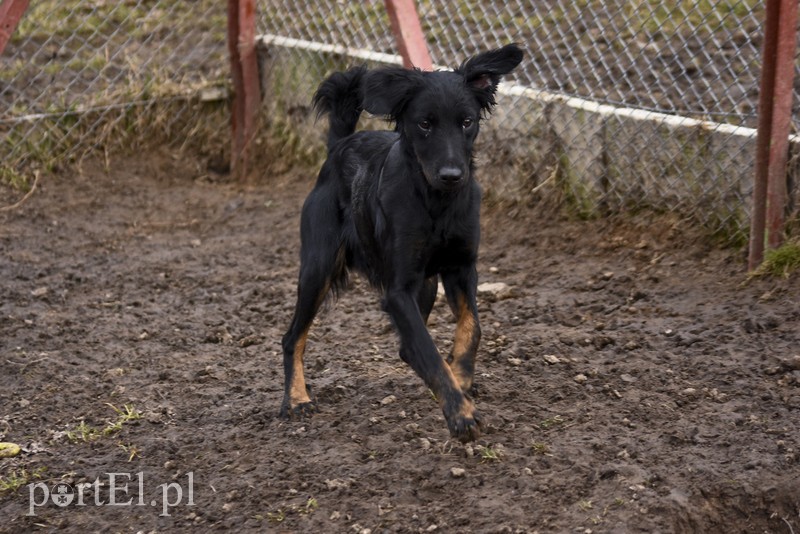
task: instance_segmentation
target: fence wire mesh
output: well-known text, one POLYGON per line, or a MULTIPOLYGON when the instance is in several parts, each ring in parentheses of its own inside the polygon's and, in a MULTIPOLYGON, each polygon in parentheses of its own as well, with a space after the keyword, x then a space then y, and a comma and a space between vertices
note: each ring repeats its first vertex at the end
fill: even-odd
MULTIPOLYGON (((474 52, 516 41, 527 50, 522 67, 507 81, 522 88, 501 99, 494 117, 486 124, 480 164, 484 183, 491 193, 514 198, 529 196, 548 181, 586 216, 622 208, 653 207, 691 217, 728 239, 739 240, 746 234, 752 185, 754 146, 764 12, 762 3, 755 0, 727 0, 695 2, 566 0, 420 1, 417 5, 434 64, 453 68, 474 52)), ((309 97, 320 80, 332 70, 359 63, 375 64, 361 50, 396 55, 396 48, 382 1, 354 2, 260 0, 259 30, 266 34, 272 95, 289 115, 307 111, 309 97)), ((799 80, 794 94, 796 111, 800 84, 799 80)), ((795 112, 794 133, 800 125, 795 112)))
MULTIPOLYGON (((626 208, 653 207, 691 217, 732 240, 745 235, 751 192, 761 44, 763 40, 763 5, 756 0, 680 1, 465 0, 455 1, 421 0, 417 6, 435 65, 454 67, 474 52, 513 41, 526 48, 524 65, 509 78, 494 117, 485 124, 479 161, 486 190, 500 197, 525 198, 553 189, 586 216, 626 208)), ((203 91, 227 85, 226 3, 212 0, 34 0, 0 60, 0 179, 11 180, 32 164, 58 165, 112 144, 135 144, 155 131, 174 142, 189 142, 198 128, 226 131, 224 112, 210 118, 197 112, 203 91)), ((284 126, 313 120, 309 100, 320 81, 331 71, 359 63, 373 65, 399 60, 383 2, 258 0, 258 30, 265 35, 266 52, 262 54, 262 76, 271 120, 284 126)), ((800 134, 800 115, 794 113, 793 131, 800 134)), ((311 128, 322 147, 322 127, 311 128)), ((795 112, 800 92, 800 77, 795 84, 795 112)), ((305 134, 297 146, 310 151, 305 134)))
MULTIPOLYGON (((0 169, 7 182, 21 177, 30 166, 57 166, 66 161, 73 161, 94 150, 114 145, 139 144, 142 137, 170 138, 179 142, 199 126, 193 111, 205 90, 207 99, 215 98, 212 88, 226 85, 229 69, 227 61, 225 4, 211 0, 186 1, 182 0, 33 0, 0 59, 0 169)), ((220 130, 223 124, 209 126, 220 130)))

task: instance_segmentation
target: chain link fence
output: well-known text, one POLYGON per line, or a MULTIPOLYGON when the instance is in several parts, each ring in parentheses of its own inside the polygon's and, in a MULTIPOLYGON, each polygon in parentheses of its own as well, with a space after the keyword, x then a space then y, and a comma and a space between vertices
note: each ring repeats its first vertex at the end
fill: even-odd
MULTIPOLYGON (((696 2, 568 0, 419 1, 417 6, 435 65, 451 69, 474 52, 514 41, 526 48, 526 60, 503 87, 495 115, 484 126, 480 150, 481 179, 488 193, 501 198, 530 199, 553 191, 586 217, 624 209, 656 208, 690 217, 733 242, 746 236, 752 183, 763 8, 758 0, 725 0, 696 2)), ((228 69, 225 2, 210 0, 34 0, 0 60, 0 180, 24 180, 32 166, 54 167, 112 147, 131 147, 155 138, 181 145, 205 138, 198 130, 227 133, 228 69), (215 101, 217 113, 198 113, 215 101)), ((324 125, 314 123, 309 99, 320 82, 329 72, 362 62, 372 66, 400 61, 382 0, 358 2, 258 0, 258 28, 264 38, 260 56, 268 123, 312 159, 323 150, 324 125)), ((790 168, 797 169, 797 143, 793 141, 790 168)), ((794 140, 800 129, 800 115, 794 113, 794 140)), ((227 147, 227 140, 217 138, 216 145, 227 147)))
MULTIPOLYGON (((728 0, 695 2, 567 0, 421 1, 417 5, 434 64, 451 69, 476 51, 512 42, 520 43, 527 52, 522 66, 508 79, 495 114, 484 127, 480 162, 481 180, 490 194, 516 199, 539 195, 551 188, 583 215, 590 216, 623 209, 654 208, 690 217, 731 242, 740 242, 746 237, 753 180, 755 132, 764 13, 762 3, 755 0, 728 0)), ((399 62, 383 2, 297 2, 262 0, 258 5, 267 58, 265 79, 274 113, 290 118, 308 116, 309 99, 319 81, 333 70, 360 63, 399 62)), ((796 113, 793 128, 796 135, 800 122, 796 113)))
POLYGON ((107 153, 110 148, 129 148, 154 139, 180 144, 191 140, 198 129, 225 131, 228 120, 223 108, 219 113, 198 115, 198 106, 225 98, 229 74, 226 41, 226 3, 211 0, 33 0, 0 59, 0 180, 22 184, 30 179, 31 169, 57 167, 98 151, 107 153))

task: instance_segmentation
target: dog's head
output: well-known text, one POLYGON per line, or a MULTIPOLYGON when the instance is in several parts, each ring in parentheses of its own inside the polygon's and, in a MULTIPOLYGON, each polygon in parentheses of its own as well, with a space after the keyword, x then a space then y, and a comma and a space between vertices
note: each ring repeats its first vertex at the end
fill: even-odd
POLYGON ((443 191, 455 191, 470 180, 473 144, 479 130, 479 120, 494 108, 496 88, 502 76, 512 71, 522 61, 523 51, 514 43, 499 49, 485 52, 470 58, 454 71, 427 72, 390 67, 368 72, 364 80, 364 109, 373 114, 387 116, 394 121, 403 139, 411 148, 428 183, 435 189, 443 191))

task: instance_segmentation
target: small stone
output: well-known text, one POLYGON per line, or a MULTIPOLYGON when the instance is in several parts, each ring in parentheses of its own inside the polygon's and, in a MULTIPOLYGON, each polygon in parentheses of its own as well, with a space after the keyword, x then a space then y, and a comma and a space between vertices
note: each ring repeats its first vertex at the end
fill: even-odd
POLYGON ((46 287, 40 287, 31 291, 31 295, 35 297, 41 297, 46 295, 49 291, 50 290, 46 287))
POLYGON ((389 395, 381 400, 380 403, 383 407, 384 406, 394 403, 397 399, 394 395, 389 395))
POLYGON ((622 374, 621 376, 620 374, 620 379, 625 382, 629 382, 629 383, 637 381, 636 380, 636 378, 631 376, 631 375, 626 374, 622 374))
POLYGON ((420 438, 419 441, 420 447, 425 451, 429 450, 431 447, 431 442, 426 438, 420 438))
POLYGON ((513 366, 518 366, 522 364, 522 360, 519 358, 514 357, 510 357, 506 360, 513 366))
POLYGON ((230 503, 226 503, 222 506, 222 510, 225 512, 229 512, 234 508, 234 504, 229 502, 230 503))
POLYGON ((560 359, 555 355, 549 354, 543 356, 544 361, 549 364, 551 365, 560 363, 560 359))
POLYGON ((480 284, 477 288, 478 294, 488 295, 500 300, 511 297, 513 292, 511 287, 507 284, 503 282, 489 282, 480 284))
POLYGON ((533 473, 533 472, 529 467, 525 467, 522 471, 524 475, 532 475, 533 473))
POLYGON ((330 515, 329 519, 333 521, 333 520, 337 520, 341 517, 341 513, 339 511, 335 511, 330 515))
POLYGON ((353 479, 335 479, 331 480, 327 479, 324 482, 328 490, 346 489, 350 487, 353 479))
POLYGON ((451 475, 455 478, 462 478, 465 476, 466 472, 465 468, 454 467, 450 469, 450 471, 451 475))
POLYGON ((586 375, 582 374, 578 374, 572 379, 576 382, 580 384, 586 383, 587 379, 586 375))

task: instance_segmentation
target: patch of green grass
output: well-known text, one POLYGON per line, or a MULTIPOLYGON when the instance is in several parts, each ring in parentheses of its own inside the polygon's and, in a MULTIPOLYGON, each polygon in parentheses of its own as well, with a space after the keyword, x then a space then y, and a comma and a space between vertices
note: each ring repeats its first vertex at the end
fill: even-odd
POLYGON ((502 453, 497 449, 490 446, 486 446, 478 445, 476 449, 481 460, 481 463, 498 462, 502 459, 502 453))
POLYGON ((285 512, 281 509, 274 512, 268 512, 266 515, 267 520, 271 523, 282 523, 286 518, 285 512))
POLYGON ((751 273, 751 276, 761 276, 788 277, 791 273, 800 268, 800 240, 792 240, 775 249, 770 249, 765 252, 764 259, 761 265, 751 273))
MULTIPOLYGON (((66 432, 67 438, 72 442, 90 442, 105 436, 109 436, 122 430, 123 425, 139 420, 142 416, 141 412, 134 408, 133 405, 125 404, 121 409, 109 403, 105 403, 118 415, 116 419, 107 423, 105 427, 95 427, 88 424, 83 420, 73 429, 66 432)), ((126 450, 130 455, 130 460, 136 455, 130 453, 130 445, 126 450)))
POLYGON ((115 421, 109 423, 103 430, 103 435, 109 435, 117 432, 122 429, 123 424, 141 419, 142 415, 140 412, 131 405, 125 404, 121 409, 109 403, 105 403, 116 412, 118 417, 115 421))
POLYGON ((540 442, 535 442, 531 444, 531 449, 534 454, 539 455, 551 455, 551 450, 547 444, 540 442))
POLYGON ((559 415, 557 415, 550 418, 541 421, 538 425, 539 428, 545 430, 562 425, 567 421, 559 415))
POLYGON ((13 469, 7 476, 0 476, 0 495, 7 493, 11 493, 15 492, 21 487, 25 486, 35 480, 42 479, 47 468, 39 467, 30 472, 24 468, 19 470, 13 469))

